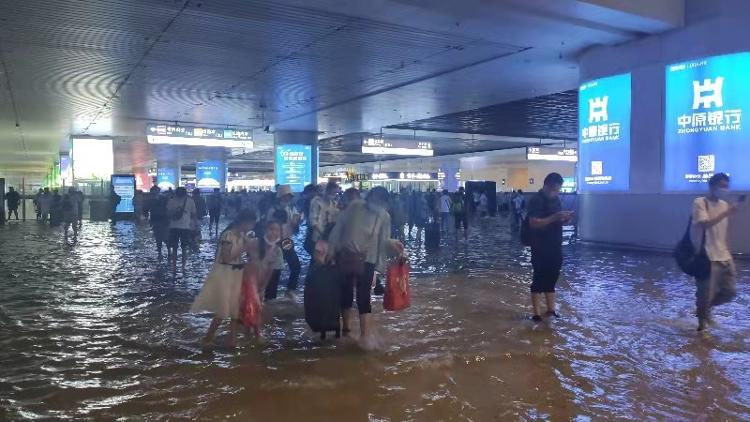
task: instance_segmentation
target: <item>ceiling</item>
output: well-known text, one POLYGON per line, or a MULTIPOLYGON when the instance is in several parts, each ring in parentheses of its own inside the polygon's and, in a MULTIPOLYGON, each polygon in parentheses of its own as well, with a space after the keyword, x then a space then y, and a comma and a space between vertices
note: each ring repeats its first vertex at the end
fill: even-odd
MULTIPOLYGON (((145 124, 156 121, 253 128, 257 151, 241 159, 247 167, 267 168, 274 137, 263 130, 311 130, 322 134, 321 163, 355 162, 364 158, 351 148, 359 134, 390 127, 511 136, 551 134, 538 102, 517 100, 539 97, 560 105, 579 82, 575 56, 592 45, 619 43, 683 25, 684 1, 556 0, 466 0, 459 2, 424 0, 3 0, 0 4, 0 170, 0 175, 38 174, 50 167, 60 152, 68 150, 70 135, 111 136, 117 140, 118 163, 149 163, 158 153, 145 143, 145 124), (508 121, 530 114, 527 130, 508 121), (513 106, 488 107, 508 102, 513 106)), ((439 142, 441 151, 487 149, 462 141, 439 142)), ((168 153, 196 155, 175 147, 168 153)), ((568 128, 555 136, 570 136, 568 128)))

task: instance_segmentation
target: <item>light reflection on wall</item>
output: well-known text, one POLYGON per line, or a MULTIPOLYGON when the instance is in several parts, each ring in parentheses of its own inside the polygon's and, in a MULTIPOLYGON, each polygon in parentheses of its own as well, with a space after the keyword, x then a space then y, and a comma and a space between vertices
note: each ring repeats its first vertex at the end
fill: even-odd
POLYGON ((72 153, 73 163, 73 171, 75 179, 98 180, 108 180, 113 172, 113 141, 109 139, 83 138, 73 138, 73 149, 72 153))

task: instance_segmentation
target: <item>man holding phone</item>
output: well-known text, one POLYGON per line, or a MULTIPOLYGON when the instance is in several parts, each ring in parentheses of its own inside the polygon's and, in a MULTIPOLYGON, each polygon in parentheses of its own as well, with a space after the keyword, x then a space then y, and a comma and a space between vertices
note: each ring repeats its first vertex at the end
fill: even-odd
MULTIPOLYGON (((705 249, 711 264, 711 271, 709 277, 696 280, 697 286, 696 301, 699 324, 698 331, 702 331, 714 323, 711 317, 711 308, 731 301, 736 297, 736 269, 727 239, 729 219, 737 210, 737 205, 728 203, 728 196, 730 180, 729 176, 723 173, 717 173, 709 181, 709 194, 705 197, 697 198, 693 204, 693 226, 700 232, 692 238, 699 242, 705 237, 705 249)), ((746 199, 743 194, 738 203, 742 203, 746 199)))
POLYGON ((572 220, 573 213, 569 211, 563 211, 559 196, 563 183, 563 177, 557 173, 551 173, 545 177, 543 188, 529 201, 527 209, 530 232, 533 275, 531 290, 533 313, 533 321, 542 322, 541 309, 541 298, 544 294, 547 307, 547 316, 559 317, 555 308, 555 287, 561 271, 563 261, 562 250, 562 225, 572 220))

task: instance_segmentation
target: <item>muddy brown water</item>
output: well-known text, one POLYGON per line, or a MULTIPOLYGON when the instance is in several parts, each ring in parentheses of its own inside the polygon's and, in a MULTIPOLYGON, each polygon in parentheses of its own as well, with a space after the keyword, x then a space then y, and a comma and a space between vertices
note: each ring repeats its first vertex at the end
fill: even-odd
POLYGON ((411 242, 413 307, 401 313, 384 313, 378 299, 374 306, 383 350, 366 354, 353 343, 321 343, 307 330, 301 304, 282 299, 267 305, 266 345, 241 341, 237 350, 222 346, 227 337, 220 336, 217 347, 205 351, 197 345, 207 326, 208 318, 186 313, 210 264, 215 245, 207 240, 189 263, 187 274, 174 277, 156 259, 148 227, 122 222, 113 228, 106 224, 85 223, 78 245, 65 247, 58 231, 29 222, 5 225, 0 231, 0 420, 41 419, 112 420, 377 421, 646 420, 750 420, 750 321, 748 310, 750 264, 739 260, 738 300, 715 311, 718 326, 705 336, 695 332, 693 283, 678 272, 669 256, 655 253, 631 252, 574 244, 565 246, 566 262, 559 288, 561 320, 535 325, 528 320, 529 255, 512 237, 504 220, 486 219, 475 226, 468 242, 444 239, 441 250, 430 254, 411 242))

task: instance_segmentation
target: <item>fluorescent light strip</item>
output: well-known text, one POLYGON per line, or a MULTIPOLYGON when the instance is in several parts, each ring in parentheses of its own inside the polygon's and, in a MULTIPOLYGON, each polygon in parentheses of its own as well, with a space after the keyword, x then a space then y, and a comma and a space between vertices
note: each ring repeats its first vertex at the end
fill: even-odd
POLYGON ((549 161, 573 162, 577 162, 579 157, 575 156, 568 156, 546 155, 528 154, 527 157, 528 160, 549 161))
POLYGON ((244 141, 223 139, 211 138, 198 138, 176 137, 156 135, 147 135, 148 144, 157 144, 178 145, 195 146, 216 147, 253 149, 253 141, 244 141))
POLYGON ((362 153, 370 154, 387 155, 394 155, 417 156, 433 156, 435 152, 431 149, 411 148, 390 148, 382 147, 362 146, 362 153))

